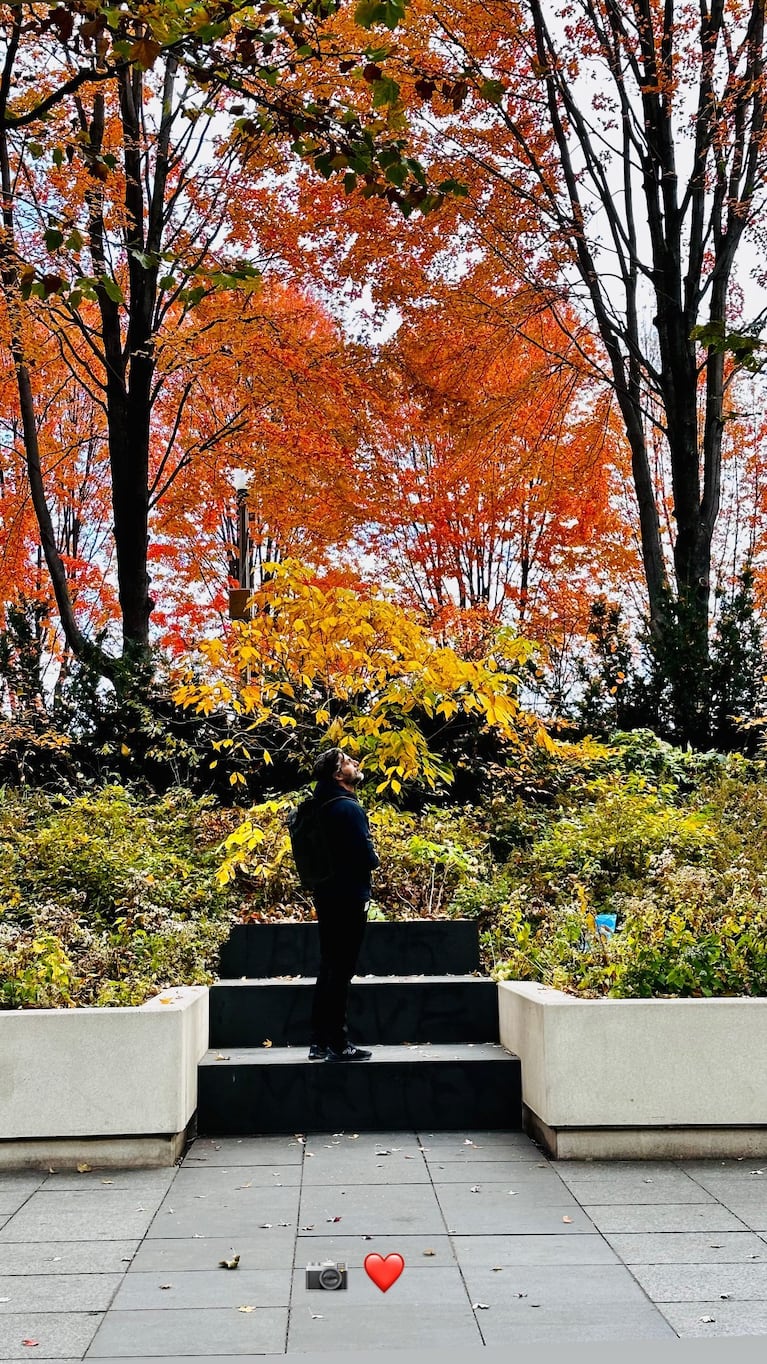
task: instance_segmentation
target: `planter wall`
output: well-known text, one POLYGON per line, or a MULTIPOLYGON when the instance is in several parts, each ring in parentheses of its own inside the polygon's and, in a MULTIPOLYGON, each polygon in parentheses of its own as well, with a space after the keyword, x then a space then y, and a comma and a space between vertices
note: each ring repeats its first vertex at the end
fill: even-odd
POLYGON ((59 1169, 81 1161, 108 1160, 111 1165, 171 1164, 183 1149, 185 1133, 197 1107, 197 1065, 208 1046, 208 991, 206 987, 180 987, 167 990, 140 1007, 0 1011, 0 1168, 22 1168, 55 1161, 59 1169))
POLYGON ((501 981, 498 988, 501 1044, 521 1057, 525 1124, 560 1158, 755 1156, 767 1154, 767 998, 583 1000, 539 984, 501 981))

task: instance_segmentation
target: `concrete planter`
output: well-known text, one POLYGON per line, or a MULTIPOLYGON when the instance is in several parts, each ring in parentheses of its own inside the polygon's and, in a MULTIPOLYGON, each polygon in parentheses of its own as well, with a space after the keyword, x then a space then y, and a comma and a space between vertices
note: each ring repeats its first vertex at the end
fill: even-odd
POLYGON ((53 1009, 0 1012, 0 1168, 35 1168, 53 1163, 61 1170, 83 1161, 121 1166, 172 1164, 183 1149, 186 1130, 197 1108, 197 1065, 208 1046, 208 991, 206 987, 172 987, 139 1007, 53 1009))
POLYGON ((525 1125, 558 1158, 669 1158, 767 1156, 767 998, 582 1000, 545 986, 524 982, 499 982, 500 1039, 504 1046, 521 1057, 525 1125))

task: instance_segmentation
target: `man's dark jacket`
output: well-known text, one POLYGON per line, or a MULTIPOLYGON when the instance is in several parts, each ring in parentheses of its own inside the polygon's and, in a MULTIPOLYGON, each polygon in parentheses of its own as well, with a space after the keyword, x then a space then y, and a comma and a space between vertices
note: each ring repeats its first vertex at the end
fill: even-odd
POLYGON ((346 790, 334 778, 317 780, 313 796, 321 808, 321 821, 327 837, 327 846, 334 872, 332 881, 323 883, 322 890, 350 892, 371 896, 371 871, 380 865, 372 840, 367 814, 354 793, 346 790))

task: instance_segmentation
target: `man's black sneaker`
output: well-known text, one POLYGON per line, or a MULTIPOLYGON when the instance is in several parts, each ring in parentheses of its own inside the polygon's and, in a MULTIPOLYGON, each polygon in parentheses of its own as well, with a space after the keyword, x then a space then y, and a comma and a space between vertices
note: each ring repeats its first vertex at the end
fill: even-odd
POLYGON ((362 1061, 370 1059, 372 1054, 370 1051, 359 1048, 348 1043, 341 1051, 330 1047, 326 1049, 326 1061, 362 1061))
POLYGON ((317 1060, 324 1060, 327 1058, 328 1048, 321 1044, 314 1043, 310 1046, 308 1058, 310 1061, 317 1060))

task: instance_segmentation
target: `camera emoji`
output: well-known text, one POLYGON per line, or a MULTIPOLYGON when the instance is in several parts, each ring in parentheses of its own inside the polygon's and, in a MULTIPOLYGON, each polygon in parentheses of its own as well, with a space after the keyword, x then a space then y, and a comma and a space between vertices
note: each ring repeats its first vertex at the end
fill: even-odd
POLYGON ((338 1290, 347 1288, 347 1268, 345 1263, 329 1261, 310 1263, 306 1265, 306 1289, 338 1290))

